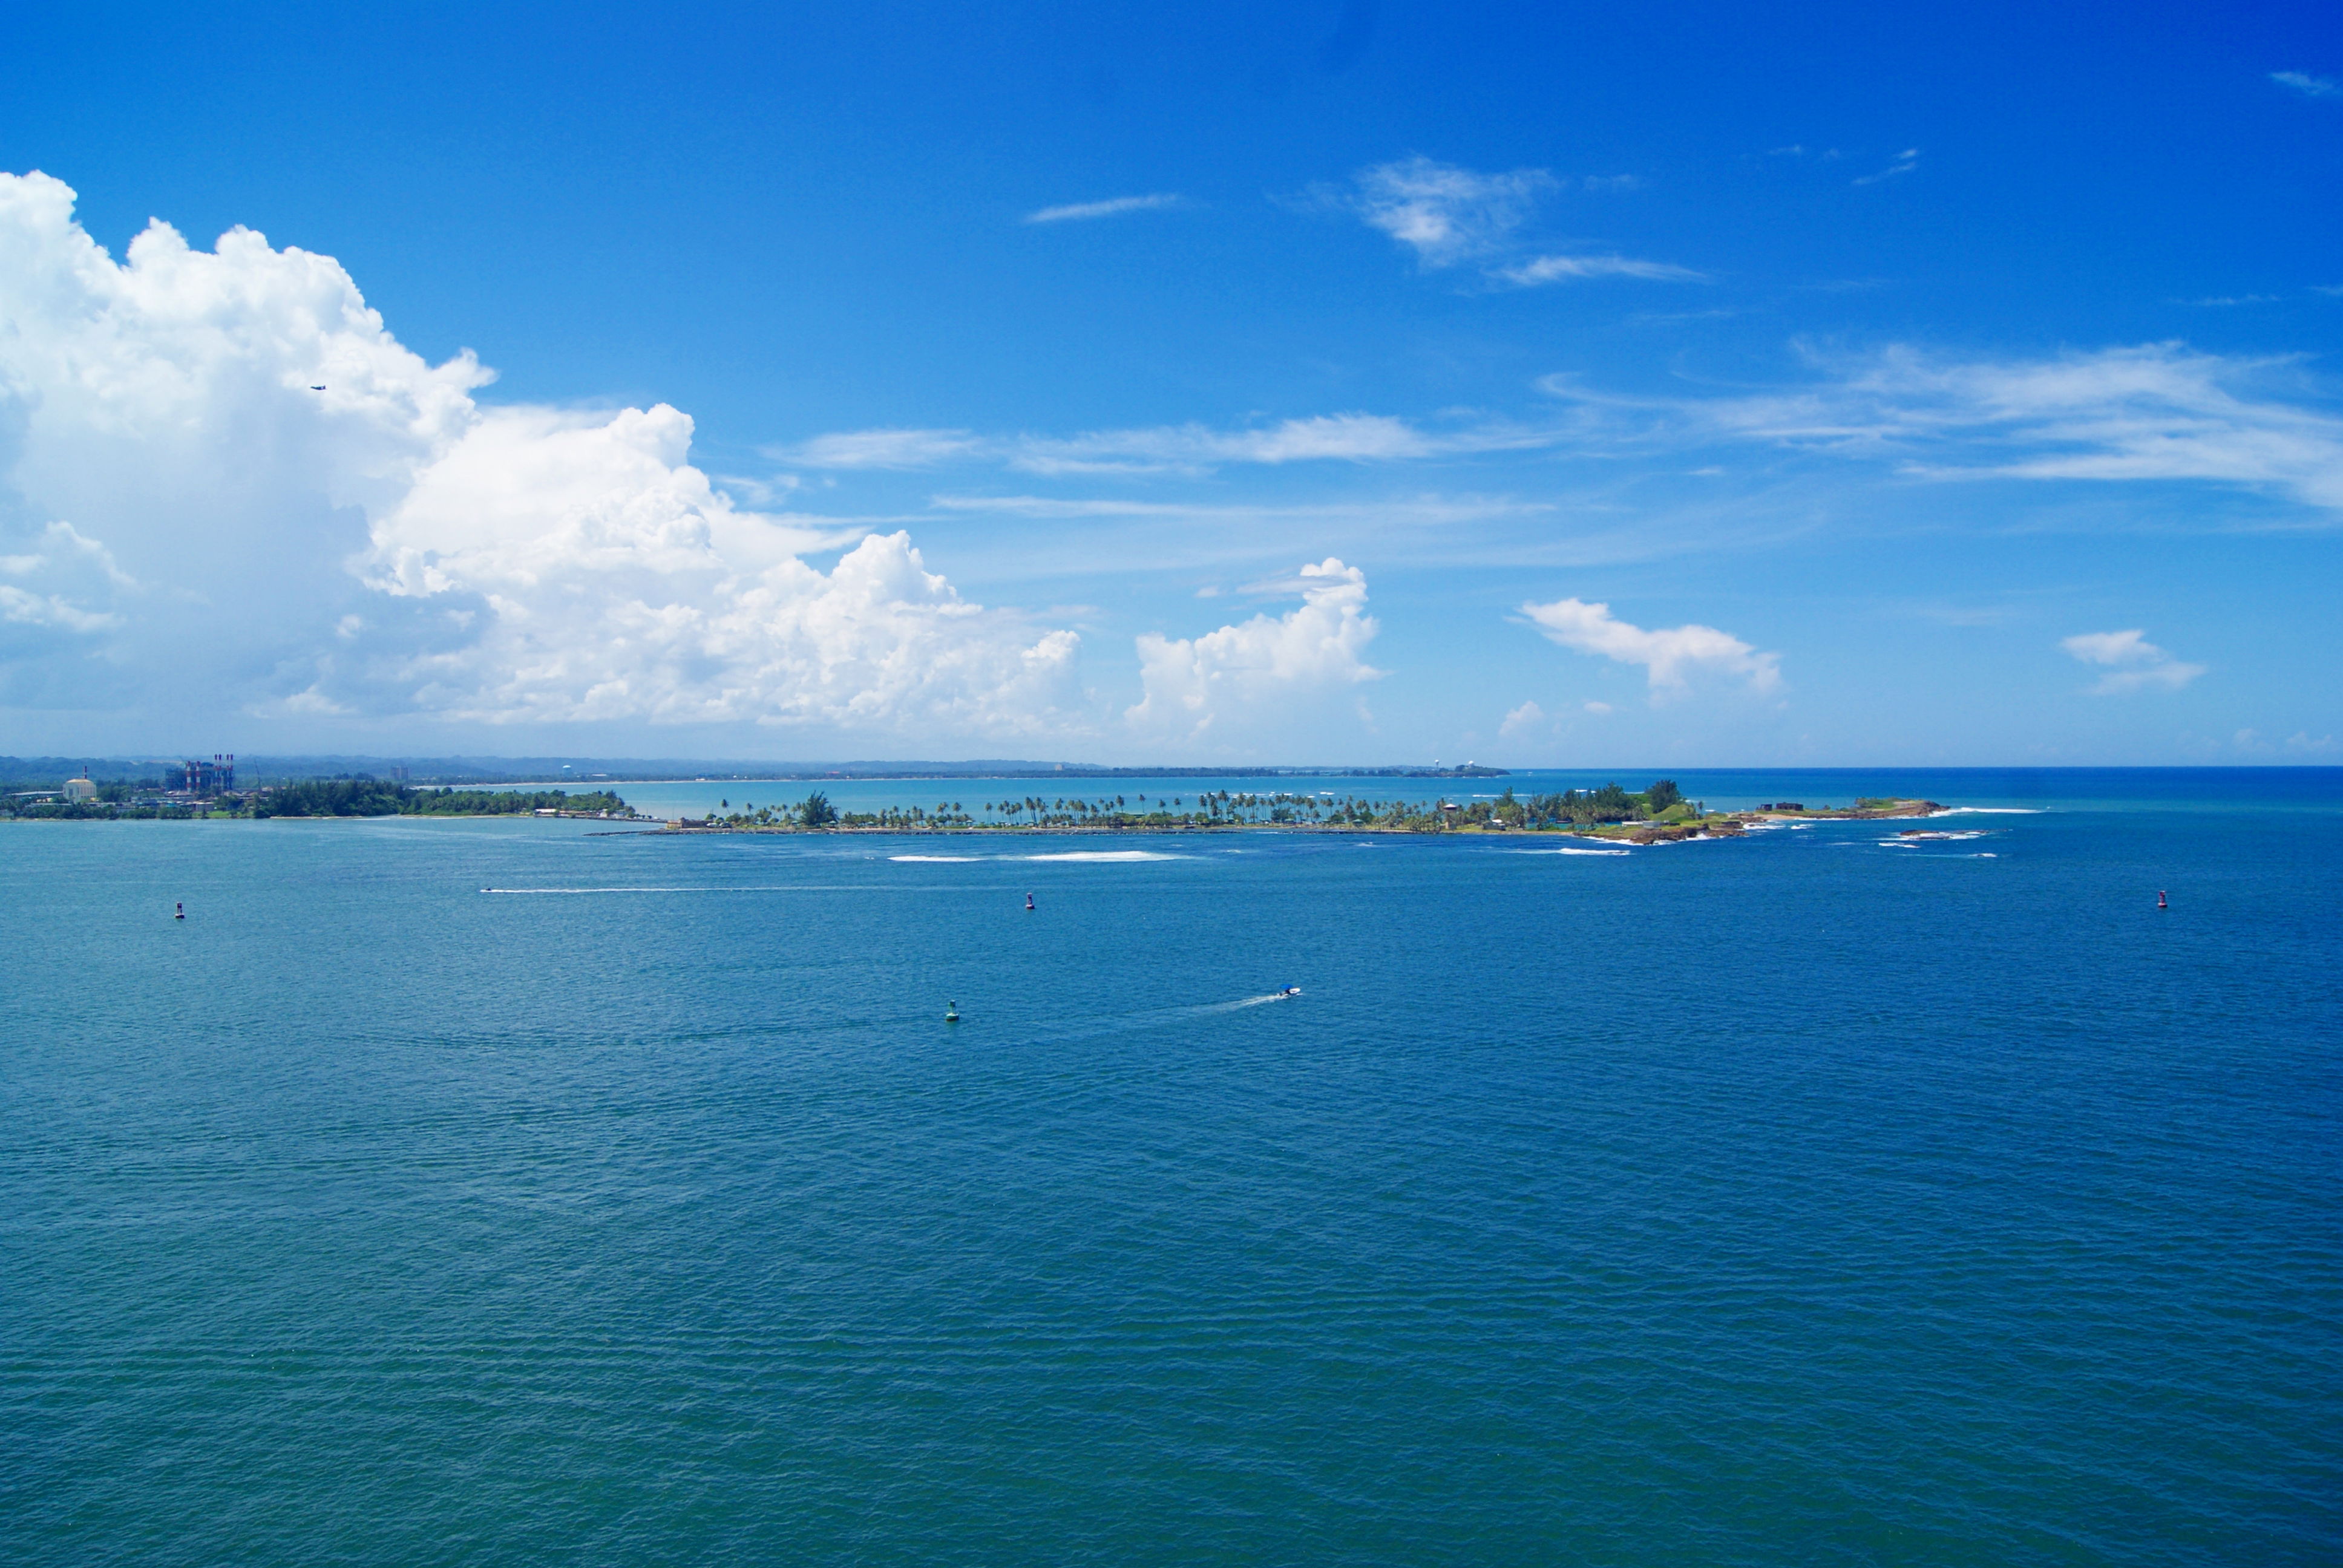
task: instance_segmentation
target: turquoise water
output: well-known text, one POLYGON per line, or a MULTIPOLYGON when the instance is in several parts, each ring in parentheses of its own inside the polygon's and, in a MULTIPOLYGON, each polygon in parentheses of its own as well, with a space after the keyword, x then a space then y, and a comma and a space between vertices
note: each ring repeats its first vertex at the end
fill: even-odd
POLYGON ((2314 1563, 2343 1553, 2343 1199, 2338 1199, 2343 772, 2256 773, 1677 775, 1710 802, 1901 791, 1999 809, 1931 823, 1984 836, 1896 849, 1877 826, 1833 825, 1610 855, 1521 853, 1547 844, 1272 834, 1014 839, 596 836, 586 822, 427 820, 1 824, 0 1556, 13 1563, 2314 1563))

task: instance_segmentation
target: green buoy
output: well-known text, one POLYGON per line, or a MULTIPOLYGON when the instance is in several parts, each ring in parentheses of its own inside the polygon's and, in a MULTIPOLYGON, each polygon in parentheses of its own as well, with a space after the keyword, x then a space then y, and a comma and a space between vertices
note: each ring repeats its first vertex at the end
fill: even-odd
POLYGON ((960 1016, 958 1011, 956 1001, 948 1001, 948 1010, 945 1015, 945 1021, 949 1023, 955 1023, 960 1021, 960 1016))

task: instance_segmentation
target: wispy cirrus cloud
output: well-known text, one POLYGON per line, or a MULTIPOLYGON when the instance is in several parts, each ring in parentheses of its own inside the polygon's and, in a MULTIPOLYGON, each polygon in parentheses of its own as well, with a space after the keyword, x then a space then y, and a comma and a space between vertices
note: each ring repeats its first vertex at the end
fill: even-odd
POLYGON ((1914 172, 1916 168, 1920 149, 1915 147, 1903 150, 1887 166, 1871 174, 1854 178, 1850 183, 1856 186, 1869 186, 1897 178, 1914 172))
POLYGON ((779 460, 818 468, 850 469, 888 469, 920 467, 980 452, 986 445, 965 429, 890 427, 825 434, 794 447, 767 448, 765 455, 779 460))
POLYGON ((2312 98, 2327 98, 2343 95, 2343 86, 2332 79, 2301 72, 2288 70, 2269 73, 2269 80, 2312 98))
POLYGON ((2206 672, 2205 666, 2182 661, 2146 639, 2143 628, 2133 628, 2110 632, 2078 634, 2061 639, 2060 647, 2078 661, 2109 669, 2090 690, 2095 695, 2121 695, 2151 689, 2178 690, 2206 672))
POLYGON ((1552 641, 1574 649, 1644 668, 1654 701, 1687 691, 1693 676, 1704 673, 1739 678, 1754 692, 1770 692, 1779 686, 1779 655, 1757 650, 1752 645, 1716 628, 1697 624, 1646 629, 1614 617, 1607 604, 1569 598, 1548 604, 1524 603, 1519 610, 1552 641))
POLYGON ((1167 209, 1183 205, 1182 198, 1174 193, 1154 193, 1093 201, 1046 206, 1027 214, 1021 221, 1029 225, 1049 225, 1072 221, 1091 220, 1144 211, 1167 209))
POLYGON ((1534 286, 1566 279, 1618 276, 1660 281, 1704 281, 1706 275, 1684 266, 1612 255, 1549 255, 1494 269, 1493 276, 1522 286, 1534 286))
MULTIPOLYGON (((999 515, 1037 520, 1123 518, 1195 522, 1217 522, 1235 527, 1346 520, 1361 516, 1361 503, 1274 504, 1141 500, 1128 498, 1064 498, 1025 495, 996 496, 942 494, 930 498, 937 511, 999 515)), ((1552 503, 1501 496, 1422 497, 1376 499, 1371 505, 1376 515, 1428 529, 1451 529, 1465 524, 1547 518, 1557 509, 1552 503)))
MULTIPOLYGON (((1687 267, 1613 255, 1545 254, 1517 260, 1523 247, 1520 236, 1544 198, 1566 188, 1548 169, 1525 168, 1486 174, 1420 156, 1361 169, 1345 188, 1321 187, 1317 196, 1328 205, 1351 212, 1411 252, 1426 271, 1477 263, 1488 279, 1514 286, 1532 286, 1584 278, 1625 277, 1656 281, 1697 281, 1704 276, 1687 267)), ((1575 186, 1585 191, 1632 190, 1639 184, 1633 176, 1585 176, 1575 186)))
POLYGON ((1094 432, 1061 438, 1022 437, 1001 454, 1009 467, 1041 475, 1099 473, 1202 473, 1225 465, 1274 466, 1314 462, 1378 465, 1505 450, 1533 449, 1550 444, 1549 433, 1500 420, 1471 419, 1434 427, 1397 417, 1355 412, 1287 419, 1270 426, 1229 429, 1193 425, 1094 432))
POLYGON ((2281 751, 2297 756, 2331 755, 2338 749, 2336 739, 2332 734, 2314 736, 2305 730, 2299 730, 2281 742, 2273 742, 2253 728, 2243 728, 2235 732, 2231 742, 2239 751, 2253 755, 2267 756, 2281 751))
POLYGON ((1222 430, 1194 425, 1093 432, 1065 438, 1021 438, 1005 456, 1011 467, 1039 474, 1200 470, 1229 463, 1275 465, 1302 461, 1378 462, 1431 456, 1439 444, 1410 422, 1387 416, 1351 413, 1292 419, 1259 428, 1222 430))
POLYGON ((1365 168, 1353 177, 1353 192, 1340 201, 1367 223, 1413 252, 1426 268, 1439 268, 1490 255, 1504 248, 1533 212, 1540 196, 1557 188, 1558 181, 1545 169, 1523 168, 1500 174, 1485 174, 1418 156, 1365 168))
POLYGON ((1544 433, 1493 420, 1453 420, 1436 428, 1394 416, 1346 412, 1296 417, 1255 427, 1216 427, 1199 423, 1086 432, 1061 437, 982 437, 962 429, 880 429, 825 435, 794 447, 766 449, 774 459, 823 468, 917 469, 952 460, 979 461, 1044 476, 1091 474, 1201 474, 1226 465, 1273 466, 1306 462, 1383 463, 1543 446, 1550 439, 1544 433))
MULTIPOLYGON (((1768 447, 1890 467, 1914 479, 2217 484, 2314 508, 2328 523, 2343 518, 2343 396, 2294 359, 2222 357, 2165 342, 2033 358, 1955 359, 1901 345, 1862 355, 1807 355, 1815 377, 1797 386, 1718 395, 1657 397, 1606 394, 1568 376, 1545 377, 1538 386, 1560 405, 1510 417, 1469 410, 1421 418, 1363 411, 1300 417, 1252 426, 1173 425, 1051 435, 984 436, 963 429, 899 428, 830 434, 768 455, 812 467, 879 469, 980 466, 1061 479, 1097 477, 1199 477, 1229 467, 1326 464, 1398 470, 1515 452, 1579 453, 1613 469, 1629 455, 1715 453, 1729 446, 1768 447)), ((1096 515, 1135 515, 1142 501, 1011 497, 1011 508, 1103 508, 1096 515)))
POLYGON ((1289 501, 1236 498, 1218 484, 1201 497, 939 493, 910 526, 934 528, 950 518, 989 525, 960 528, 955 535, 958 561, 997 560, 1020 581, 1121 571, 1183 574, 1190 582, 1215 585, 1214 594, 1254 591, 1234 585, 1234 574, 1262 572, 1298 553, 1322 557, 1370 548, 1393 569, 1456 569, 1463 564, 1539 570, 1582 569, 1654 558, 1690 548, 1674 534, 1656 539, 1647 523, 1607 517, 1588 528, 1572 507, 1546 497, 1425 491, 1369 484, 1353 493, 1289 501), (1044 551, 1029 548, 1037 538, 1049 540, 1044 551))
POLYGON ((2217 356, 2166 342, 2034 359, 1955 361, 1900 345, 1865 357, 1814 357, 1825 379, 1796 389, 1704 398, 1627 399, 1591 393, 1572 377, 1547 377, 1540 386, 1580 409, 1588 421, 1571 439, 1700 444, 1719 439, 1745 440, 1892 462, 1916 477, 1947 479, 1985 477, 2118 482, 2207 481, 2272 492, 2330 511, 2343 511, 2343 418, 2333 410, 2334 397, 2291 359, 2217 356))

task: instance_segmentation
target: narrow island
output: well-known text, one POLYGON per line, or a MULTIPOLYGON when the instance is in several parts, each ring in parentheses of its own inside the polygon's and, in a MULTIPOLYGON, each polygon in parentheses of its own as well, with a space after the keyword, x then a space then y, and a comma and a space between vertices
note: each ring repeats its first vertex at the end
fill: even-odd
POLYGON ((1170 796, 1028 797, 968 805, 959 800, 867 812, 840 811, 820 790, 794 804, 719 806, 720 814, 670 822, 664 831, 676 834, 843 832, 913 833, 1202 831, 1265 829, 1392 833, 1556 833, 1642 844, 1740 835, 1753 823, 1785 820, 1871 819, 1927 817, 1946 809, 1933 801, 1906 798, 1865 798, 1845 808, 1808 807, 1799 802, 1773 802, 1746 810, 1713 812, 1683 796, 1675 780, 1663 779, 1634 793, 1614 782, 1598 789, 1521 797, 1509 786, 1495 798, 1467 802, 1383 800, 1328 791, 1244 793, 1223 790, 1170 796))

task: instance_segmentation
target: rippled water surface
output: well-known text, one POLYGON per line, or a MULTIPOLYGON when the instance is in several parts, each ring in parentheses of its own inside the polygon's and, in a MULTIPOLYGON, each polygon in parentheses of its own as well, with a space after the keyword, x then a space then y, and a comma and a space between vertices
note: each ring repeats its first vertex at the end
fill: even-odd
POLYGON ((1549 855, 1553 841, 1270 834, 1062 839, 600 837, 571 822, 0 823, 0 1557, 14 1563, 1829 1563, 2333 1562, 2343 1553, 2343 1200, 2338 1200, 2343 774, 1876 775, 1858 783, 2010 810, 1931 823, 1983 836, 1898 846, 1876 825, 1831 825, 1613 855, 1549 855))

